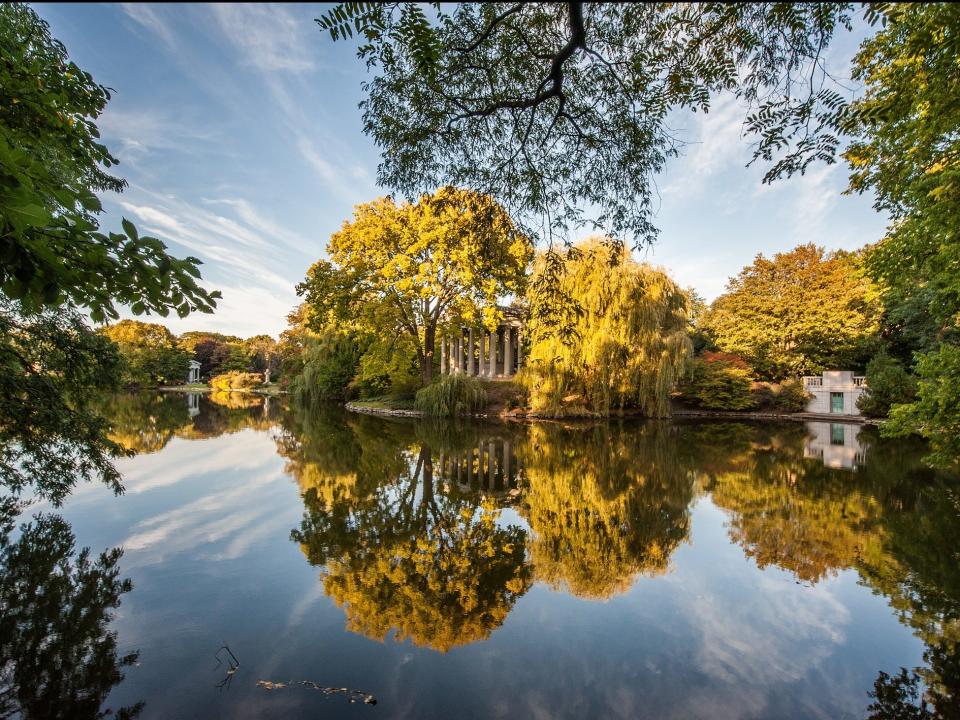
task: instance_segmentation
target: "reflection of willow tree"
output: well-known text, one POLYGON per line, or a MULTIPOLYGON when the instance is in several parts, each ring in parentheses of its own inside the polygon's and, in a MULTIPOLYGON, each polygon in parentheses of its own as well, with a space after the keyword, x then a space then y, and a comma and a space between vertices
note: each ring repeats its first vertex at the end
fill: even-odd
POLYGON ((533 426, 521 455, 529 485, 525 501, 525 513, 533 535, 530 550, 537 578, 556 586, 564 586, 580 597, 605 598, 627 589, 636 574, 659 574, 666 570, 673 552, 689 533, 689 505, 693 497, 693 482, 676 459, 677 445, 668 425, 650 423, 627 430, 615 425, 569 428, 552 425, 533 426))
MULTIPOLYGON (((393 629, 397 637, 442 651, 485 638, 503 622, 517 598, 527 590, 530 580, 524 560, 525 530, 516 526, 498 526, 498 510, 475 497, 435 487, 432 446, 422 443, 417 451, 413 435, 408 435, 406 444, 396 442, 404 431, 411 433, 411 425, 397 425, 397 435, 385 438, 390 424, 360 420, 348 423, 355 437, 351 444, 322 452, 323 443, 337 444, 343 437, 335 433, 310 433, 303 440, 315 458, 329 457, 349 446, 359 451, 352 465, 341 456, 313 475, 300 477, 306 511, 300 528, 291 534, 312 564, 325 566, 323 577, 325 591, 346 609, 349 629, 382 640, 393 629), (381 449, 390 447, 394 453, 378 453, 387 463, 377 463, 370 447, 379 437, 381 449), (330 491, 331 485, 346 478, 352 485, 349 492, 330 491), (381 477, 385 466, 398 471, 388 479, 381 477), (402 458, 399 468, 393 464, 392 457, 402 458)), ((291 470, 305 469, 292 460, 291 470)))
POLYGON ((114 549, 92 559, 87 548, 75 553, 75 540, 69 525, 58 516, 39 515, 21 528, 21 536, 11 543, 12 513, 7 511, 0 541, 0 718, 23 718, 80 720, 109 717, 132 718, 139 715, 143 703, 113 711, 100 708, 108 694, 124 677, 122 669, 136 662, 138 653, 118 654, 115 634, 107 629, 122 594, 132 589, 129 580, 119 580, 117 565, 122 550, 114 549))

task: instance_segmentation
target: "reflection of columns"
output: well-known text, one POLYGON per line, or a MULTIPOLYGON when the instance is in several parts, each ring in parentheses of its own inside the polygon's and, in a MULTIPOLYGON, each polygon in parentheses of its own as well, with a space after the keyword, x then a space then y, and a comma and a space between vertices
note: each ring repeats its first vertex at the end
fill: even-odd
POLYGON ((467 452, 467 483, 472 486, 473 482, 474 466, 473 448, 469 448, 467 452))
POLYGON ((513 359, 512 342, 513 328, 507 325, 504 330, 504 377, 508 378, 512 376, 513 372, 513 359))
POLYGON ((475 347, 474 340, 474 332, 473 328, 469 328, 469 337, 467 357, 467 374, 471 376, 475 374, 474 359, 474 351, 475 347))
POLYGON ((488 489, 493 490, 495 482, 495 450, 493 441, 491 441, 488 447, 489 469, 489 482, 488 489))
POLYGON ((503 447, 503 465, 504 487, 505 489, 509 489, 510 485, 510 454, 511 446, 509 440, 504 440, 503 447))
POLYGON ((440 342, 440 363, 441 375, 447 375, 447 341, 445 337, 441 337, 440 342))

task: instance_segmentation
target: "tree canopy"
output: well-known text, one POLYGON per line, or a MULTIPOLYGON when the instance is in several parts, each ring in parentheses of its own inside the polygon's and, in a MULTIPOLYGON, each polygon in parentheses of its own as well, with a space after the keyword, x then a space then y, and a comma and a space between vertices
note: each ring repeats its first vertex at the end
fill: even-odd
POLYGON ((373 73, 362 103, 364 130, 383 152, 378 181, 411 197, 447 183, 470 187, 490 195, 540 239, 588 223, 618 238, 646 242, 654 237, 655 192, 652 179, 683 144, 671 126, 672 111, 707 112, 715 95, 728 91, 751 105, 759 117, 776 121, 745 128, 758 134, 757 156, 783 153, 792 166, 802 167, 809 156, 831 158, 837 139, 822 129, 818 113, 839 101, 822 61, 824 49, 837 31, 850 26, 850 5, 839 3, 485 3, 435 4, 350 2, 332 7, 317 22, 335 40, 358 36, 358 56, 373 73))
POLYGON ((868 341, 878 329, 880 306, 876 299, 876 291, 860 269, 858 256, 843 252, 828 253, 813 244, 806 244, 788 252, 775 254, 771 260, 760 255, 728 283, 726 292, 714 301, 703 325, 721 350, 742 356, 762 376, 772 379, 864 364, 868 341))
POLYGON ((494 325, 498 317, 497 298, 522 291, 532 252, 530 240, 519 231, 505 211, 487 195, 445 186, 432 195, 424 195, 415 203, 397 203, 386 197, 356 207, 353 220, 346 222, 331 238, 327 251, 330 259, 316 262, 297 291, 304 296, 310 315, 306 324, 319 333, 331 322, 340 329, 354 328, 372 331, 383 339, 406 335, 414 344, 423 383, 431 381, 438 328, 446 318, 456 318, 465 323, 494 325))
POLYGON ((869 270, 881 285, 887 305, 892 307, 898 337, 912 342, 920 381, 916 402, 895 408, 896 421, 888 426, 888 432, 917 432, 930 439, 934 446, 933 461, 954 465, 958 456, 956 438, 960 432, 960 404, 956 390, 960 383, 960 207, 960 109, 955 102, 960 90, 956 59, 960 51, 960 9, 949 3, 890 4, 883 5, 884 27, 864 42, 854 61, 855 77, 865 82, 865 95, 852 106, 857 138, 844 155, 852 168, 850 191, 874 193, 876 209, 889 213, 893 222, 868 259, 869 270))
POLYGON ((112 325, 105 326, 99 332, 117 344, 120 354, 124 361, 124 384, 143 386, 170 384, 180 384, 185 383, 189 366, 190 355, 177 345, 176 338, 164 325, 133 320, 124 320, 112 325))
POLYGON ((6 4, 0 7, 0 246, 0 287, 6 296, 20 301, 26 312, 66 302, 89 309, 92 319, 118 318, 116 304, 130 305, 134 313, 153 312, 165 315, 173 308, 183 317, 193 310, 211 312, 220 293, 204 291, 195 281, 200 277, 198 258, 177 259, 167 254, 164 244, 156 238, 140 236, 133 224, 124 220, 122 233, 100 232, 98 217, 102 210, 96 191, 121 191, 126 182, 106 172, 118 161, 99 140, 96 122, 110 98, 110 92, 69 59, 65 47, 51 36, 47 23, 25 4, 6 4))

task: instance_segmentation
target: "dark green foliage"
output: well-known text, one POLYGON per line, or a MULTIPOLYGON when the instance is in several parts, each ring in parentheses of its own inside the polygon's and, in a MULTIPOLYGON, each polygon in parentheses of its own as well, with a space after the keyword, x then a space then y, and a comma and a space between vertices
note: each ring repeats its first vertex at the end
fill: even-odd
POLYGON ((132 719, 140 714, 144 703, 113 709, 101 707, 113 688, 124 679, 123 669, 136 664, 139 652, 119 653, 117 646, 117 634, 108 628, 122 596, 133 588, 129 580, 119 578, 118 564, 123 551, 117 547, 92 558, 88 547, 77 552, 71 527, 57 515, 38 515, 21 527, 17 541, 9 542, 14 517, 8 512, 4 518, 0 545, 0 717, 29 720, 132 719))
POLYGON ((220 293, 208 293, 197 284, 199 259, 189 257, 182 260, 170 257, 159 239, 139 235, 133 224, 123 220, 123 233, 99 233, 98 221, 101 205, 94 192, 121 191, 126 183, 104 171, 118 162, 100 141, 95 122, 110 98, 110 92, 68 59, 65 47, 50 36, 49 27, 25 4, 0 5, 0 288, 7 297, 20 300, 25 313, 64 302, 88 308, 94 321, 117 317, 116 304, 130 305, 134 313, 155 312, 165 316, 172 308, 182 317, 194 310, 211 312, 220 293))
POLYGON ((121 491, 120 477, 110 461, 123 451, 105 436, 107 423, 90 408, 95 391, 116 388, 123 366, 114 344, 107 338, 90 330, 78 313, 65 309, 24 317, 16 304, 0 299, 0 483, 17 492, 30 485, 41 496, 59 504, 78 481, 100 478, 116 491, 121 491))
POLYGON ((921 355, 918 359, 916 370, 918 378, 916 402, 903 405, 896 405, 891 409, 889 422, 883 426, 883 433, 890 435, 918 434, 929 440, 932 452, 928 459, 938 465, 956 467, 960 461, 960 346, 943 344, 938 351, 921 355))
POLYGON ((753 409, 755 402, 751 389, 751 380, 749 370, 739 367, 728 361, 715 361, 711 362, 700 359, 689 362, 687 376, 681 384, 680 389, 683 398, 704 409, 736 411, 753 409))
POLYGON ((515 218, 544 219, 547 232, 596 222, 619 238, 651 239, 655 233, 652 221, 655 196, 651 179, 679 149, 667 118, 673 109, 707 112, 713 94, 730 91, 768 111, 780 102, 820 104, 821 67, 811 62, 839 28, 849 24, 848 5, 767 3, 721 4, 629 3, 544 3, 435 5, 428 15, 416 4, 342 3, 327 11, 317 22, 336 39, 357 36, 359 57, 377 74, 365 88, 364 128, 383 151, 379 183, 413 196, 450 182, 478 189, 500 201, 515 218), (594 217, 585 217, 583 207, 597 208, 594 217))
POLYGON ((880 354, 871 360, 866 368, 867 391, 860 397, 857 406, 865 416, 879 418, 886 417, 893 405, 912 402, 916 394, 916 379, 896 360, 885 354, 880 354))
POLYGON ((361 357, 369 345, 369 338, 363 337, 355 333, 343 333, 330 330, 317 336, 311 336, 306 340, 302 356, 302 367, 291 383, 291 389, 297 398, 303 400, 348 400, 352 393, 351 385, 359 369, 361 357))
POLYGON ((482 384, 477 378, 458 373, 443 376, 429 385, 422 388, 416 393, 414 405, 416 409, 429 415, 443 417, 467 415, 482 409, 486 404, 486 392, 482 384))

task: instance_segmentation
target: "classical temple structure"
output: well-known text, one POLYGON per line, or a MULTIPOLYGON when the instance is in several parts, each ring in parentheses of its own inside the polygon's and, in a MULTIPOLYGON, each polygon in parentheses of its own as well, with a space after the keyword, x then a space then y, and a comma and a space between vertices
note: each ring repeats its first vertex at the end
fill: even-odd
POLYGON ((501 308, 503 320, 494 332, 470 327, 461 327, 459 334, 447 335, 440 339, 439 346, 441 374, 462 373, 492 379, 497 378, 504 379, 511 378, 523 363, 521 336, 523 325, 523 316, 516 308, 501 308))

